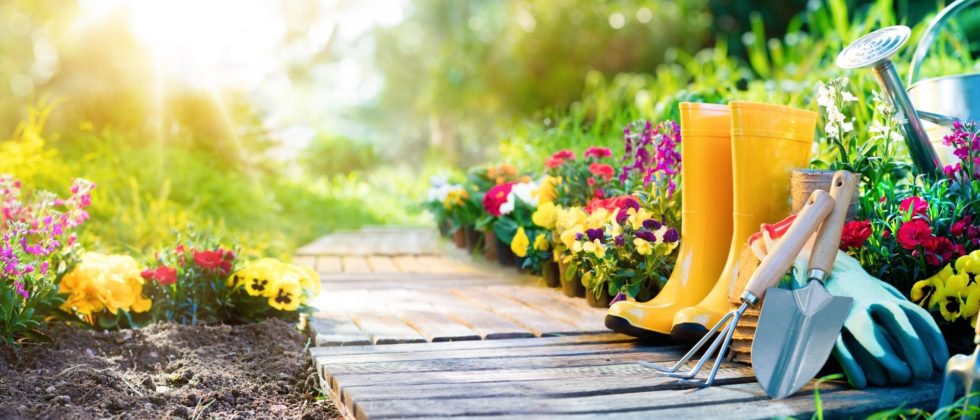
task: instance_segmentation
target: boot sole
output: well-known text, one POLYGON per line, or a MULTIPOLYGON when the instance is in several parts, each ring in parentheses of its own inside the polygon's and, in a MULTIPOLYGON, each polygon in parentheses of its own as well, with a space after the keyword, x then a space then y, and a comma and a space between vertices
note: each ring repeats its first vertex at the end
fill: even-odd
POLYGON ((695 343, 706 335, 709 330, 702 325, 697 323, 680 323, 673 326, 671 332, 671 339, 680 343, 695 343))
POLYGON ((644 329, 634 326, 626 319, 616 316, 607 314, 604 321, 605 326, 611 330, 646 341, 662 342, 666 343, 670 341, 670 336, 668 335, 644 329))

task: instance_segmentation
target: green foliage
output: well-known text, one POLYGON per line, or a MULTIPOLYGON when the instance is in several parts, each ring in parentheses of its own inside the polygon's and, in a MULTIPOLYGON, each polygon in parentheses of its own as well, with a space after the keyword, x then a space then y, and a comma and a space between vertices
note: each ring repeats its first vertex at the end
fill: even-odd
POLYGON ((356 171, 366 171, 374 168, 379 162, 379 157, 375 151, 373 145, 348 138, 339 136, 320 135, 314 138, 312 142, 303 150, 300 160, 308 172, 313 175, 324 176, 347 175, 356 171))

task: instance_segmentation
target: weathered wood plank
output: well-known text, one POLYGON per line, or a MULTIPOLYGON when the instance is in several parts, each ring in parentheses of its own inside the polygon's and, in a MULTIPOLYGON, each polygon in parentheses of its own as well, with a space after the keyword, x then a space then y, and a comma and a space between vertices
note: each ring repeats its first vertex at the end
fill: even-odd
POLYGON ((347 314, 339 312, 320 312, 313 315, 309 321, 309 327, 313 334, 316 346, 331 346, 342 345, 346 346, 371 344, 370 338, 366 335, 358 328, 347 314))
POLYGON ((553 317, 588 331, 601 331, 608 330, 604 324, 605 309, 589 308, 583 299, 575 299, 567 297, 556 291, 533 287, 507 286, 488 286, 487 290, 500 296, 521 302, 530 307, 549 314, 553 317))
POLYGON ((579 344, 636 342, 635 338, 616 333, 608 333, 606 334, 547 337, 532 340, 520 339, 504 339, 481 342, 459 342, 441 343, 437 346, 413 344, 396 344, 384 346, 366 346, 343 348, 311 348, 310 353, 313 358, 324 356, 331 357, 335 356, 398 353, 420 353, 476 349, 503 349, 521 347, 565 346, 579 344))
POLYGON ((297 256, 293 258, 293 264, 300 266, 303 266, 311 268, 316 269, 316 257, 310 256, 297 256))
POLYGON ((325 255, 325 256, 317 256, 317 270, 321 275, 339 273, 343 272, 341 257, 325 255))
POLYGON ((427 341, 432 342, 464 341, 469 340, 480 340, 481 336, 470 328, 451 319, 445 315, 434 311, 413 311, 404 312, 400 314, 409 326, 420 332, 420 333, 427 341))
POLYGON ((370 273, 371 271, 366 258, 359 256, 342 256, 343 273, 350 273, 359 274, 364 273, 370 273))
POLYGON ((484 339, 521 338, 534 337, 533 333, 518 325, 481 308, 444 293, 442 288, 431 290, 419 290, 414 292, 417 299, 429 303, 433 309, 443 314, 450 319, 467 327, 484 339))
POLYGON ((608 332, 604 327, 600 330, 594 331, 586 330, 567 322, 554 318, 549 314, 540 310, 527 306, 519 302, 500 297, 483 289, 467 288, 451 289, 450 293, 465 299, 510 321, 529 330, 537 336, 580 334, 594 332, 608 332))
POLYGON ((391 274, 399 272, 398 267, 394 263, 391 257, 387 256, 371 255, 366 257, 372 273, 380 273, 391 274))
POLYGON ((398 317, 388 314, 362 312, 360 313, 352 313, 351 317, 357 326, 362 330, 365 335, 369 336, 373 344, 423 343, 427 341, 425 338, 415 330, 407 325, 398 317))
POLYGON ((400 272, 412 274, 425 274, 430 272, 427 268, 419 263, 416 256, 408 256, 402 255, 400 256, 396 256, 392 258, 393 263, 397 266, 400 272))

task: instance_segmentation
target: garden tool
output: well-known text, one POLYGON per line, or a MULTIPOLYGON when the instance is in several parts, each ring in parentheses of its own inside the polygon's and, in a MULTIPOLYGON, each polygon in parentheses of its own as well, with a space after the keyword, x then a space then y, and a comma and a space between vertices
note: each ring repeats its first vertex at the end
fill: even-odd
POLYGON ((807 286, 791 291, 774 287, 766 291, 767 298, 763 305, 752 347, 752 366, 759 383, 771 398, 780 399, 791 395, 812 379, 824 365, 831 352, 853 301, 847 297, 835 297, 829 294, 821 283, 832 270, 836 257, 844 222, 856 184, 855 177, 847 171, 839 171, 835 174, 830 190, 830 195, 835 201, 834 209, 823 223, 816 237, 810 257, 807 286))
MULTIPOLYGON (((953 403, 953 398, 958 389, 964 389, 964 396, 969 396, 973 391, 972 387, 975 381, 980 380, 980 367, 977 362, 980 352, 980 322, 977 322, 974 340, 977 346, 972 354, 968 355, 955 355, 946 362, 945 374, 942 391, 939 400, 938 410, 953 403)), ((975 398, 964 398, 964 411, 968 404, 976 404, 975 398)))
POLYGON ((855 41, 839 54, 836 61, 838 66, 846 69, 872 67, 882 88, 889 96, 903 118, 902 125, 913 162, 922 173, 933 174, 942 166, 934 144, 946 152, 941 156, 951 165, 956 159, 948 149, 940 143, 946 127, 950 127, 954 121, 969 121, 980 120, 980 74, 955 75, 918 81, 920 67, 929 49, 946 22, 962 10, 980 0, 959 0, 952 3, 936 16, 927 28, 915 50, 910 67, 909 82, 911 86, 906 92, 890 58, 910 37, 910 28, 903 26, 893 26, 880 29, 855 41), (927 129, 920 119, 940 126, 927 129), (930 143, 929 132, 933 132, 933 139, 930 143))
POLYGON ((742 314, 751 306, 755 306, 764 296, 768 288, 776 284, 784 275, 796 256, 803 248, 806 242, 832 210, 835 202, 825 191, 819 190, 814 192, 785 234, 753 273, 745 287, 741 297, 741 305, 736 309, 724 315, 698 343, 674 365, 669 369, 653 363, 640 362, 645 366, 653 368, 670 376, 688 380, 695 377, 709 359, 714 357, 715 361, 709 374, 703 385, 708 386, 712 384, 742 314), (712 337, 717 332, 717 336, 692 369, 684 374, 678 372, 712 337))
POLYGON ((675 267, 665 286, 654 299, 647 302, 619 301, 611 306, 605 319, 605 325, 615 331, 642 338, 664 338, 671 332, 671 321, 678 310, 696 303, 704 297, 715 283, 724 266, 728 248, 724 242, 716 239, 729 237, 732 232, 732 163, 730 135, 731 118, 728 105, 696 103, 680 103, 681 144, 683 164, 681 170, 684 181, 681 187, 682 201, 681 243, 675 267))
MULTIPOLYGON (((674 340, 694 342, 704 336, 710 326, 716 324, 730 309, 728 298, 738 273, 740 251, 751 234, 756 232, 761 224, 781 219, 791 213, 789 180, 793 169, 805 167, 809 162, 818 113, 782 106, 745 102, 733 102, 729 105, 732 114, 733 230, 728 247, 727 263, 713 283, 714 287, 697 305, 679 310, 672 320, 671 336, 674 340)), ((720 231, 716 237, 722 237, 720 231)))

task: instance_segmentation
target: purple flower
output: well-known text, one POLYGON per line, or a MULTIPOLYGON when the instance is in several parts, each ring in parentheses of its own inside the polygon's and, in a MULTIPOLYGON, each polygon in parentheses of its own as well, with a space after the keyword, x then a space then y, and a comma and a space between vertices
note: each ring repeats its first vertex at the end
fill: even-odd
POLYGON ((652 231, 655 231, 661 228, 662 224, 658 221, 654 219, 648 219, 643 221, 643 227, 652 231))
POLYGON ((616 296, 610 301, 610 305, 620 301, 626 300, 626 295, 622 292, 620 292, 616 294, 616 296))
POLYGON ((576 233, 575 238, 578 241, 582 240, 584 237, 585 236, 581 233, 576 233))
POLYGON ((645 240, 649 242, 656 242, 656 237, 654 233, 654 232, 647 230, 640 230, 635 232, 635 236, 638 238, 645 240))
POLYGON ((621 247, 625 245, 625 239, 623 234, 619 235, 614 238, 614 242, 617 247, 621 247))
POLYGON ((23 284, 18 281, 14 281, 15 286, 16 288, 16 292, 22 296, 24 300, 30 299, 29 298, 29 292, 25 289, 23 284))
POLYGON ((664 241, 668 243, 672 243, 678 241, 679 239, 679 232, 674 228, 669 228, 664 234, 664 241))
POLYGON ((588 237, 589 241, 602 240, 604 239, 604 233, 603 229, 599 228, 601 229, 590 229, 586 230, 586 233, 588 237))
POLYGON ((618 212, 616 216, 616 220, 619 225, 624 225, 629 216, 628 210, 625 208, 621 208, 618 212))

